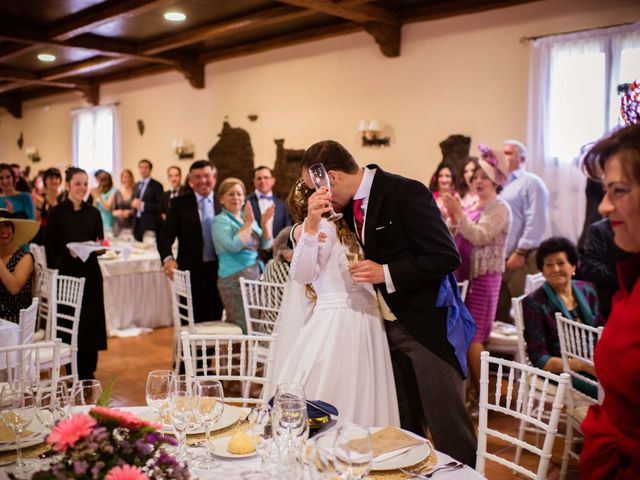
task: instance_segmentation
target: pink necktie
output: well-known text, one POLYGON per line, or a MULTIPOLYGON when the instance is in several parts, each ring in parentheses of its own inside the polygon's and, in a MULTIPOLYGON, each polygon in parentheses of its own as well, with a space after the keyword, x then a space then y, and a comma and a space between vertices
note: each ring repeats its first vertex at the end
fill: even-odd
POLYGON ((364 220, 363 212, 362 210, 362 206, 364 199, 353 199, 353 212, 356 225, 357 233, 360 238, 362 238, 362 231, 364 220))

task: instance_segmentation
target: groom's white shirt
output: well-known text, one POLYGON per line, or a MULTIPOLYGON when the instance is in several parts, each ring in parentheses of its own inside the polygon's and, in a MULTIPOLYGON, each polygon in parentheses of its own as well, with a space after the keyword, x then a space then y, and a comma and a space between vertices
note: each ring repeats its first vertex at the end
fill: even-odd
MULTIPOLYGON (((362 199, 362 207, 361 205, 364 220, 362 230, 362 241, 365 245, 365 228, 367 220, 367 212, 370 192, 376 171, 376 169, 370 169, 364 166, 364 173, 360 185, 353 198, 353 200, 357 200, 362 199)), ((396 318, 389 308, 384 299, 379 291, 377 291, 378 300, 385 320, 395 320, 396 318)), ((389 268, 387 264, 383 264, 383 268, 386 288, 388 293, 392 293, 396 291, 390 274, 389 268)))

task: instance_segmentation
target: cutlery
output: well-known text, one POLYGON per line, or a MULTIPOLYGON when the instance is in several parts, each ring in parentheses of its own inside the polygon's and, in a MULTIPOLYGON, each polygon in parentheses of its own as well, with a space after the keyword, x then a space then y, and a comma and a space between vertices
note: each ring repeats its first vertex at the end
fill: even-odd
POLYGON ((456 461, 453 461, 446 464, 427 467, 426 469, 422 469, 419 471, 413 471, 402 468, 400 468, 400 471, 406 474, 411 475, 415 478, 425 479, 426 478, 431 478, 431 475, 436 473, 445 469, 455 469, 463 467, 464 465, 456 461))
POLYGON ((437 473, 448 472, 464 468, 465 464, 459 463, 458 464, 451 466, 438 468, 431 471, 425 475, 426 478, 430 478, 434 476, 437 473))

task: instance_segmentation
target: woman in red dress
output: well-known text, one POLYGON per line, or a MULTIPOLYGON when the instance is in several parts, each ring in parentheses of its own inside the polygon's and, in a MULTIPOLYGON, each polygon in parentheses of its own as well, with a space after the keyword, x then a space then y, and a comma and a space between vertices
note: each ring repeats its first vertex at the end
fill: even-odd
POLYGON ((632 125, 617 131, 594 146, 585 157, 585 168, 592 177, 603 177, 605 196, 599 207, 600 213, 610 219, 616 245, 633 255, 617 265, 620 289, 613 298, 611 312, 602 337, 596 348, 594 358, 597 377, 604 391, 604 402, 591 407, 582 425, 585 438, 580 461, 580 478, 585 479, 629 480, 640 478, 640 283, 637 279, 640 275, 640 125, 632 125))

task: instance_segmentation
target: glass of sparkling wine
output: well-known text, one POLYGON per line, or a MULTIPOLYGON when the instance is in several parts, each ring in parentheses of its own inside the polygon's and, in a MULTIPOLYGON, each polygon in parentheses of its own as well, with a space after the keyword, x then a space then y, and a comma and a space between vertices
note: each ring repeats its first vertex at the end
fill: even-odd
MULTIPOLYGON (((344 248, 348 263, 351 264, 364 260, 364 253, 356 235, 351 232, 344 235, 342 239, 342 244, 344 248)), ((357 282, 353 281, 353 288, 358 286, 357 282)))
MULTIPOLYGON (((310 166, 308 170, 311 179, 316 189, 318 189, 322 187, 326 187, 328 192, 331 192, 330 180, 326 170, 322 163, 318 163, 310 166)), ((331 210, 329 215, 327 218, 331 221, 337 221, 343 217, 343 213, 336 213, 331 206, 331 210)))

